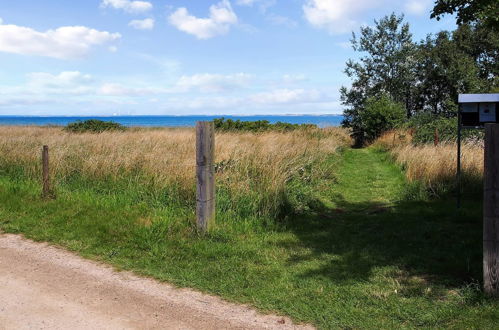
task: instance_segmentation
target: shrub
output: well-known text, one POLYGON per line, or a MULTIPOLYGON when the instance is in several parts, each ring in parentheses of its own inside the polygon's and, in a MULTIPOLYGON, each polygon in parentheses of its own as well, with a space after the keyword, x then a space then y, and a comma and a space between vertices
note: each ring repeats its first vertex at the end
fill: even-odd
POLYGON ((290 131, 298 129, 317 128, 317 125, 311 124, 294 124, 282 122, 277 122, 273 124, 266 120, 252 121, 244 121, 238 120, 226 119, 222 117, 213 120, 216 129, 220 131, 252 131, 252 132, 276 130, 281 131, 290 131))
POLYGON ((86 132, 99 133, 106 131, 124 131, 128 128, 118 123, 110 121, 103 121, 94 119, 90 119, 92 120, 78 121, 68 124, 65 128, 66 131, 77 133, 82 133, 86 132))
MULTIPOLYGON (((418 144, 434 143, 435 136, 435 132, 438 131, 438 137, 440 142, 455 142, 457 139, 457 117, 449 118, 434 115, 430 113, 422 113, 412 117, 408 122, 407 127, 414 130, 413 143, 418 144)), ((483 132, 479 130, 462 130, 462 137, 463 141, 479 141, 483 139, 483 132)))
POLYGON ((366 142, 372 142, 383 133, 401 124, 404 120, 406 115, 404 108, 401 104, 394 102, 388 95, 382 95, 380 96, 367 99, 364 111, 359 113, 362 129, 366 142))

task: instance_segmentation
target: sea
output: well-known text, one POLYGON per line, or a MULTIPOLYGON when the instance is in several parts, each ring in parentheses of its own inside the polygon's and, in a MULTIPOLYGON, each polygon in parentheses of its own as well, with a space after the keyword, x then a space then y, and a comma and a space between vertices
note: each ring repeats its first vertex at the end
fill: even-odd
POLYGON ((87 116, 83 117, 75 116, 56 116, 52 117, 38 116, 0 116, 0 125, 34 125, 39 126, 52 125, 63 126, 76 121, 82 121, 90 119, 97 119, 105 121, 113 121, 129 127, 139 126, 148 127, 194 127, 197 121, 209 121, 214 119, 223 117, 227 119, 247 121, 267 120, 272 123, 279 122, 284 122, 296 124, 315 124, 320 127, 339 126, 344 117, 340 115, 277 115, 237 116, 124 116, 96 117, 87 116))

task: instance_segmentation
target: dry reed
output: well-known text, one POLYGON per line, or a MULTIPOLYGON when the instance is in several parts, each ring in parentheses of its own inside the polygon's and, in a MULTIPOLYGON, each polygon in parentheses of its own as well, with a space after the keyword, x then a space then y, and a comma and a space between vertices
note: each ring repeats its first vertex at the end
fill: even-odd
MULTIPOLYGON (((135 129, 124 132, 110 132, 98 134, 85 133, 81 134, 68 133, 59 128, 49 127, 2 127, 0 131, 0 170, 19 169, 23 175, 32 178, 38 178, 40 171, 40 154, 42 145, 49 145, 50 151, 52 175, 59 183, 75 175, 92 181, 107 180, 126 180, 158 187, 175 186, 183 196, 194 196, 195 144, 195 133, 193 129, 135 129)), ((329 129, 287 132, 243 133, 216 133, 216 144, 217 179, 220 187, 238 196, 254 193, 266 195, 268 205, 276 205, 285 187, 287 180, 305 166, 322 160, 341 146, 347 145, 350 141, 347 132, 339 128, 327 128, 329 129)), ((312 169, 314 175, 321 175, 321 168, 312 169)))
MULTIPOLYGON (((407 177, 411 181, 420 181, 427 187, 435 192, 443 186, 447 186, 452 185, 455 180, 457 157, 457 147, 456 143, 445 142, 436 146, 432 144, 420 145, 416 145, 412 144, 412 137, 409 131, 392 131, 386 133, 377 140, 375 144, 388 150, 394 158, 396 162, 405 168, 407 177)), ((462 146, 462 171, 464 179, 474 183, 480 182, 483 174, 483 145, 476 141, 465 141, 462 146)))

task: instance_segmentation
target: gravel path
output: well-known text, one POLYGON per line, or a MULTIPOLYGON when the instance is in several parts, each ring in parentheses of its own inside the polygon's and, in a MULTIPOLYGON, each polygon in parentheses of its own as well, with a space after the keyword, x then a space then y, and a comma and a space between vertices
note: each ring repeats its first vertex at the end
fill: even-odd
POLYGON ((187 289, 178 289, 166 284, 153 280, 139 277, 128 272, 116 272, 111 267, 83 259, 67 251, 41 243, 36 243, 15 235, 0 234, 0 329, 194 329, 312 329, 312 327, 296 326, 287 318, 270 315, 263 315, 248 307, 225 302, 219 298, 207 295, 187 289))

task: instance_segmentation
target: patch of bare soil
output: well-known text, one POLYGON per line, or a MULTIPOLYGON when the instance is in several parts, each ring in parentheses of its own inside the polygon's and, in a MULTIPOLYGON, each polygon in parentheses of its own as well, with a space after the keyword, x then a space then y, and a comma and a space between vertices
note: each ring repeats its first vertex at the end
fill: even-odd
POLYGON ((16 235, 0 235, 0 329, 249 329, 312 329, 312 326, 302 326, 293 324, 290 319, 274 315, 263 315, 248 307, 226 302, 219 298, 200 293, 189 289, 180 289, 151 279, 139 277, 129 272, 117 272, 108 266, 84 259, 64 250, 42 243, 33 242, 16 235))

